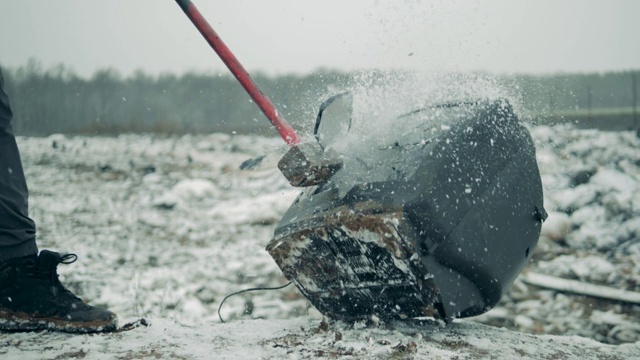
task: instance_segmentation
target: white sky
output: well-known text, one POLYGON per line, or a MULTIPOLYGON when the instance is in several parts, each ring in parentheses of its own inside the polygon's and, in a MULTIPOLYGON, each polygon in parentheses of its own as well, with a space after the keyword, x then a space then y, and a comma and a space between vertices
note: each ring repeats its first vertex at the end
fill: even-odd
MULTIPOLYGON (((640 69, 640 0, 540 0, 530 1, 504 0, 460 1, 335 0, 193 0, 195 4, 248 70, 275 73, 306 73, 321 67, 347 70, 361 68, 406 68, 427 71, 487 71, 495 73, 535 73, 601 71, 640 69)), ((80 75, 89 76, 97 69, 112 67, 127 76, 137 68, 153 74, 165 72, 180 73, 187 71, 226 72, 224 66, 173 0, 0 0, 0 65, 14 67, 25 64, 30 57, 38 58, 46 68, 61 63, 69 65, 80 75)))

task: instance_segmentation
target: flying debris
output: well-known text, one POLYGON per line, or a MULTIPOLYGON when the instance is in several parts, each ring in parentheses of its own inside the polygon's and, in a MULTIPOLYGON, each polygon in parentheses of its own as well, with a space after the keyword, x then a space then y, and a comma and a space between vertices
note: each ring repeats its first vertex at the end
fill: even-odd
POLYGON ((371 143, 357 151, 341 154, 345 166, 323 184, 307 187, 293 203, 277 227, 267 249, 287 278, 291 280, 319 311, 328 317, 350 321, 376 317, 389 320, 428 317, 449 321, 453 318, 473 316, 487 311, 495 305, 525 265, 537 242, 542 222, 547 216, 543 206, 542 186, 536 161, 534 144, 527 129, 521 124, 506 100, 436 105, 400 116, 396 121, 417 124, 415 128, 389 144, 371 143))
MULTIPOLYGON (((252 80, 247 72, 189 0, 175 0, 221 58, 291 148, 277 165, 293 186, 305 188, 282 218, 266 248, 283 272, 322 314, 335 319, 356 320, 375 317, 382 320, 427 317, 447 320, 480 314, 495 305, 527 262, 537 241, 546 213, 543 206, 541 179, 536 162, 534 145, 528 131, 518 120, 508 102, 502 99, 432 105, 397 117, 398 128, 366 138, 359 147, 344 148, 351 125, 352 97, 347 93, 336 95, 322 104, 314 129, 315 141, 302 143, 296 133, 252 80)), ((245 167, 256 165, 250 160, 245 167)))

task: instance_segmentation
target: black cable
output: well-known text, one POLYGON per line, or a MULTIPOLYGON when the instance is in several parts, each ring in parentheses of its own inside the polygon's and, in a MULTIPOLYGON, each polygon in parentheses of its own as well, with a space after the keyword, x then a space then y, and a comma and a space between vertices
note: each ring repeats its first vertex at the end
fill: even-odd
POLYGON ((221 302, 218 309, 218 315, 222 323, 226 323, 225 322, 222 318, 220 311, 224 303, 229 297, 240 294, 246 292, 252 291, 267 290, 279 290, 291 285, 291 281, 286 284, 278 287, 268 288, 270 287, 264 287, 252 288, 244 289, 234 293, 227 295, 221 302))

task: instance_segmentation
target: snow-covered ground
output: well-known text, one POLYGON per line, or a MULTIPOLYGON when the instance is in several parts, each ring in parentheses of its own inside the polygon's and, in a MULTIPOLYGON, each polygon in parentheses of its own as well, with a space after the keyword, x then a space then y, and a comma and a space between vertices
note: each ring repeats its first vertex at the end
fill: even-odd
MULTIPOLYGON (((275 224, 297 194, 274 166, 284 150, 281 139, 215 134, 198 136, 168 137, 133 135, 114 137, 78 137, 18 138, 31 192, 31 215, 37 221, 39 247, 79 254, 78 262, 58 268, 64 283, 91 304, 106 306, 119 314, 122 324, 144 317, 151 325, 109 335, 73 335, 50 333, 0 333, 0 357, 13 359, 218 358, 349 356, 364 358, 412 357, 425 358, 603 358, 640 358, 640 306, 546 290, 518 280, 496 308, 476 319, 459 321, 447 328, 433 325, 364 328, 342 324, 321 325, 321 318, 293 286, 281 290, 244 293, 226 301, 221 313, 227 324, 219 322, 216 309, 225 295, 249 287, 282 285, 287 282, 264 248, 272 235, 275 224), (266 159, 257 169, 240 171, 238 167, 243 160, 266 153, 266 159)), ((546 206, 549 215, 531 265, 525 270, 640 292, 640 141, 633 132, 602 132, 558 126, 532 128, 544 185, 546 206)))
MULTIPOLYGON (((531 129, 537 145, 537 157, 542 177, 546 208, 549 214, 531 264, 524 272, 530 271, 633 291, 640 292, 640 141, 635 132, 605 132, 594 130, 578 130, 565 126, 541 127, 531 129)), ((478 319, 483 322, 534 333, 569 335, 579 335, 614 344, 640 341, 640 306, 538 289, 524 284, 518 279, 509 293, 496 308, 478 319)))

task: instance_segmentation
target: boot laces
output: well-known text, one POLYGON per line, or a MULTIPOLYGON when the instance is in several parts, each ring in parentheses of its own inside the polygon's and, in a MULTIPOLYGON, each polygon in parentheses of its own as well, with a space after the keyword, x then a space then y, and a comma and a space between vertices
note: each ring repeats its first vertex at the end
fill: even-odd
POLYGON ((65 287, 62 284, 59 280, 59 276, 57 272, 57 266, 60 264, 64 264, 66 265, 74 263, 78 258, 77 254, 70 253, 61 256, 56 262, 52 263, 51 267, 49 271, 51 279, 51 290, 54 296, 57 296, 60 288, 63 292, 67 292, 73 295, 74 298, 79 299, 65 287))
POLYGON ((49 277, 50 285, 50 290, 53 296, 56 297, 60 294, 60 289, 64 293, 68 293, 72 295, 74 299, 80 299, 69 290, 63 286, 59 279, 59 275, 57 272, 57 267, 60 263, 66 265, 74 263, 78 258, 77 254, 70 253, 59 256, 52 261, 47 268, 43 269, 39 268, 38 264, 31 264, 27 266, 35 271, 30 275, 42 278, 49 277))

